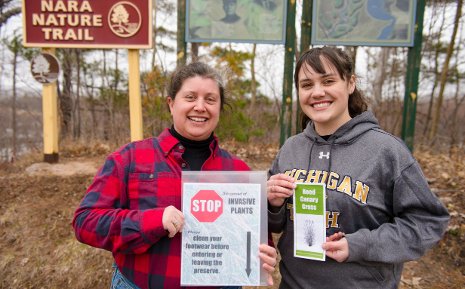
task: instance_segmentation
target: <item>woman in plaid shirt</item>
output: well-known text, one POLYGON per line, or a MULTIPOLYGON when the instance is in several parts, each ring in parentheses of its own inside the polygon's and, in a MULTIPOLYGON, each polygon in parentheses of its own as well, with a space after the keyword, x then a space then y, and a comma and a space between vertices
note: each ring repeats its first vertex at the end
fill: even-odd
MULTIPOLYGON (((224 84, 218 73, 206 64, 196 62, 180 68, 173 74, 168 93, 168 103, 173 121, 171 128, 167 128, 157 137, 129 143, 108 156, 104 164, 95 177, 74 216, 73 225, 78 240, 89 245, 111 251, 115 261, 115 267, 111 288, 160 288, 173 289, 180 288, 181 237, 184 221, 183 213, 179 210, 181 206, 181 170, 212 170, 243 171, 250 170, 246 163, 219 147, 218 140, 213 132, 218 123, 220 114, 225 102, 224 84)), ((260 255, 265 270, 270 273, 268 281, 272 286, 271 274, 274 270, 277 254, 275 249, 263 243, 260 247, 260 255)))

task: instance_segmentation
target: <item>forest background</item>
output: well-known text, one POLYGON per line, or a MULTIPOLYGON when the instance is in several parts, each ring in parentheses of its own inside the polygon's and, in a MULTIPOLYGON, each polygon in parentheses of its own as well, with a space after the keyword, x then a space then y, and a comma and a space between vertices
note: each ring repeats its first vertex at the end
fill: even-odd
MULTIPOLYGON (((128 97, 127 51, 122 49, 57 49, 57 56, 61 64, 61 73, 58 80, 60 142, 60 164, 73 161, 70 172, 91 160, 92 168, 81 174, 63 176, 34 174, 32 166, 41 161, 42 145, 42 130, 41 85, 34 80, 30 71, 30 60, 40 50, 22 47, 21 0, 0 0, 0 200, 0 288, 62 288, 68 283, 73 288, 107 288, 111 263, 109 254, 78 244, 70 232, 69 219, 98 165, 110 151, 130 141, 128 97), (41 277, 40 270, 53 275, 52 280, 41 277), (85 274, 91 267, 95 277, 85 274), (21 270, 22 266, 30 266, 27 271, 21 270), (92 280, 79 280, 84 275, 92 280), (26 205, 30 210, 22 211, 26 205)), ((403 288, 447 288, 463 288, 465 277, 465 171, 464 163, 465 119, 465 68, 463 0, 431 0, 426 3, 414 146, 414 153, 419 160, 432 187, 451 212, 452 220, 444 239, 434 251, 417 263, 408 263, 402 283, 403 288)), ((284 47, 279 45, 220 43, 188 44, 188 60, 197 59, 208 62, 225 73, 231 106, 222 114, 219 127, 216 132, 230 150, 249 162, 254 169, 266 170, 279 146, 280 120, 284 64, 284 47)), ((141 50, 141 85, 144 132, 145 137, 156 135, 171 122, 166 103, 166 82, 176 65, 176 0, 153 0, 154 44, 153 49, 141 50)), ((408 49, 400 47, 344 47, 356 60, 356 69, 360 85, 383 129, 400 137, 408 49)), ((300 19, 302 0, 297 0, 296 50, 299 55, 300 19)))
MULTIPOLYGON (((117 147, 129 141, 129 125, 127 51, 123 49, 57 49, 57 56, 61 64, 61 72, 58 82, 60 141, 87 142, 91 140, 108 142, 113 147, 117 147)), ((465 127, 460 125, 465 113, 464 95, 465 66, 463 1, 428 0, 424 20, 422 58, 420 73, 415 138, 415 145, 446 149, 464 146, 465 127)), ((222 117, 217 133, 223 139, 241 142, 276 143, 279 139, 279 119, 281 106, 284 65, 284 47, 280 45, 221 43, 190 43, 188 47, 188 60, 197 59, 207 62, 225 72, 231 107, 222 117)), ((0 135, 0 161, 10 161, 22 153, 33 150, 42 151, 41 85, 33 79, 30 69, 30 59, 38 53, 38 49, 24 48, 21 43, 22 39, 20 0, 1 0, 0 5, 0 46, 0 135)), ((170 124, 170 118, 166 105, 166 81, 176 66, 176 20, 177 0, 158 0, 153 3, 153 31, 154 45, 152 49, 141 50, 141 88, 143 108, 144 136, 157 135, 162 129, 170 124)), ((356 60, 356 70, 361 88, 370 102, 370 106, 385 130, 400 136, 408 47, 345 47, 356 60)), ((296 20, 296 50, 299 55, 300 21, 296 20)), ((297 19, 301 13, 302 0, 297 2, 297 19)), ((297 103, 294 90, 294 110, 297 103)))

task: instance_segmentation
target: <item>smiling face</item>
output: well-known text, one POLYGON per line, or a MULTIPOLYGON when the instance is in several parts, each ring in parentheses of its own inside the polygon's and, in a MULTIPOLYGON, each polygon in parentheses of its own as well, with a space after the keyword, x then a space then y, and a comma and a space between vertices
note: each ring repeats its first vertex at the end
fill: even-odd
POLYGON ((191 140, 200 141, 209 138, 216 127, 219 121, 221 105, 220 91, 218 83, 214 80, 210 78, 206 78, 199 76, 194 76, 184 80, 181 87, 174 98, 168 97, 168 103, 171 114, 173 118, 173 122, 175 130, 184 137, 191 140))
POLYGON ((348 107, 349 95, 355 90, 355 76, 353 75, 347 80, 342 79, 337 71, 326 58, 319 56, 323 67, 324 73, 319 73, 306 63, 302 65, 298 74, 298 88, 299 100, 302 110, 314 123, 316 132, 320 135, 328 135, 332 134, 341 126, 351 119, 348 107))

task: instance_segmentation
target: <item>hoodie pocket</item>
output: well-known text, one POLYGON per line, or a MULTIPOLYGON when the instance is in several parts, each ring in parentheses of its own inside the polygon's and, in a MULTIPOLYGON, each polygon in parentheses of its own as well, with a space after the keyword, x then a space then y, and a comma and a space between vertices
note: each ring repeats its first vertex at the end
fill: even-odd
POLYGON ((382 270, 379 270, 383 268, 379 268, 375 266, 369 266, 371 267, 366 267, 366 269, 373 277, 377 282, 381 284, 385 281, 385 277, 383 274, 382 270))
POLYGON ((366 264, 362 264, 352 263, 356 266, 350 269, 356 275, 353 275, 354 279, 354 283, 351 285, 356 285, 352 288, 363 289, 391 289, 388 283, 391 283, 390 279, 394 278, 389 276, 392 275, 392 266, 390 265, 382 266, 384 265, 366 264))

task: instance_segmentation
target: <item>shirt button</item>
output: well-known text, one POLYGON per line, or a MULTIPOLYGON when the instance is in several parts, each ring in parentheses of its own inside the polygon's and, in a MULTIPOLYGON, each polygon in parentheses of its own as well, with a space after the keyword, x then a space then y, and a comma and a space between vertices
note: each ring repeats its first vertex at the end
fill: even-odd
POLYGON ((186 163, 182 163, 181 165, 183 169, 184 168, 186 167, 186 163))
POLYGON ((178 149, 179 148, 181 150, 185 149, 184 148, 184 146, 183 145, 179 145, 178 149))

